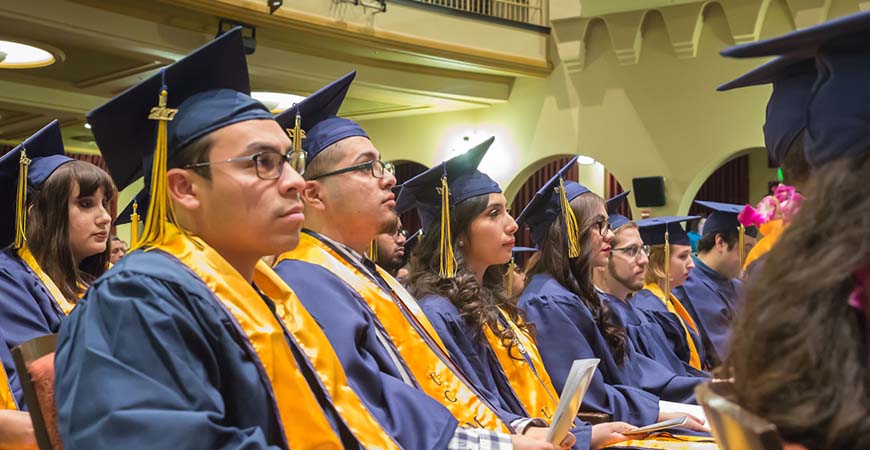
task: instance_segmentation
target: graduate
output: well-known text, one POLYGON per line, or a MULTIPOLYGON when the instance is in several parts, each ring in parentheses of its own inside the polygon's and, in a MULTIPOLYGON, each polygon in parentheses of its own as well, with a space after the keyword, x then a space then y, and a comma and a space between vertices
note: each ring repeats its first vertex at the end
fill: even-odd
POLYGON ((301 195, 307 210, 298 248, 279 255, 274 269, 293 289, 330 341, 348 374, 348 381, 382 425, 403 447, 416 449, 477 448, 488 445, 498 448, 550 445, 522 435, 523 431, 544 438, 546 429, 491 402, 450 359, 432 326, 420 311, 415 299, 390 275, 364 255, 377 235, 394 227, 396 222, 393 167, 380 160, 380 154, 359 125, 347 119, 335 116, 355 74, 351 73, 328 85, 277 117, 286 129, 297 125, 305 135, 302 145, 307 154, 306 183, 301 195))
POLYGON ((181 449, 398 448, 346 383, 345 375, 330 345, 291 291, 259 258, 295 247, 303 218, 301 201, 303 158, 267 108, 251 97, 240 29, 234 29, 87 114, 88 120, 117 185, 124 188, 143 172, 150 200, 144 229, 132 252, 96 281, 60 329, 56 358, 56 399, 60 434, 66 449, 181 449))
POLYGON ((810 183, 814 189, 776 245, 770 250, 764 264, 747 282, 745 299, 734 323, 730 351, 721 373, 734 379, 735 399, 741 406, 774 424, 783 440, 813 449, 853 450, 870 448, 870 376, 870 198, 870 184, 866 183, 870 167, 870 107, 870 88, 865 81, 870 77, 870 13, 863 11, 734 50, 748 55, 791 54, 811 55, 820 73, 806 104, 805 157, 814 169, 810 183))
MULTIPOLYGON (((537 343, 545 366, 557 391, 563 388, 574 359, 599 358, 600 363, 584 399, 581 411, 605 413, 616 421, 623 421, 641 426, 676 416, 659 411, 659 399, 677 402, 693 402, 693 388, 701 379, 678 376, 660 364, 634 351, 616 315, 601 299, 592 283, 592 268, 607 266, 612 237, 603 200, 580 184, 563 180, 564 173, 576 161, 575 157, 543 186, 520 215, 518 222, 528 224, 536 247, 540 249, 540 259, 528 270, 528 281, 517 305, 525 311, 528 321, 535 325, 537 343)), ((689 426, 699 431, 705 430, 700 421, 692 420, 689 426)))
POLYGON ((390 275, 395 277, 399 269, 405 265, 406 261, 405 245, 407 238, 407 232, 402 225, 401 219, 397 217, 396 224, 394 228, 378 235, 372 243, 372 247, 369 252, 371 260, 387 271, 390 275))
MULTIPOLYGON (((544 367, 534 342, 532 328, 522 320, 520 311, 505 295, 503 267, 512 257, 517 225, 507 211, 506 200, 497 183, 476 169, 489 146, 478 146, 407 181, 399 199, 399 212, 412 201, 422 219, 424 235, 412 256, 408 289, 414 294, 454 361, 492 401, 517 414, 550 420, 555 412, 558 395, 544 367), (446 187, 441 184, 446 176, 446 187)), ((631 427, 623 423, 602 424, 592 428, 582 423, 574 431, 577 449, 595 448, 628 439, 617 432, 631 427)))
MULTIPOLYGON (((12 387, 13 382, 17 383, 17 375, 12 369, 14 363, 10 352, 5 345, 0 345, 0 449, 27 450, 37 450, 37 445, 29 412, 20 410, 19 402, 13 392, 12 387)), ((0 344, 5 341, 1 330, 0 332, 0 344)))
POLYGON ((505 272, 505 288, 507 299, 515 305, 525 286, 526 269, 532 262, 538 249, 531 247, 523 247, 514 247, 512 251, 512 257, 505 272), (523 253, 532 254, 523 266, 516 264, 517 255, 523 253))
MULTIPOLYGON (((596 268, 593 272, 595 285, 602 299, 615 313, 624 327, 628 338, 636 351, 665 366, 678 375, 691 376, 706 376, 705 372, 697 370, 681 359, 674 351, 673 346, 659 323, 634 304, 632 295, 643 289, 645 271, 649 261, 649 247, 643 243, 636 224, 624 216, 614 213, 609 213, 608 220, 614 233, 609 261, 606 267, 596 268)), ((612 211, 611 205, 619 203, 626 193, 607 201, 608 209, 612 211)))
MULTIPOLYGON (((106 270, 109 255, 108 244, 111 217, 106 210, 117 192, 108 174, 92 164, 65 156, 59 125, 56 119, 0 158, 0 206, 5 211, 0 222, 0 294, 4 304, 0 311, 0 331, 5 337, 6 351, 34 338, 58 332, 61 323, 73 308, 87 286, 106 270)), ((17 377, 11 375, 10 380, 17 404, 24 410, 23 394, 17 377)), ((14 372, 14 365, 9 365, 4 361, 7 372, 14 372)))
MULTIPOLYGON (((803 192, 809 188, 809 179, 811 168, 805 156, 805 133, 807 126, 807 116, 806 109, 811 90, 818 76, 815 63, 811 55, 801 54, 792 54, 778 57, 717 88, 720 91, 759 85, 771 84, 773 88, 766 109, 766 118, 763 128, 765 143, 769 158, 782 168, 783 183, 803 192)), ((775 218, 759 226, 758 230, 763 236, 747 254, 742 267, 746 272, 770 250, 775 244, 788 224, 781 218, 775 218)), ((752 56, 743 53, 753 48, 736 46, 723 51, 722 55, 738 57, 752 56)), ((778 52, 769 55, 780 55, 778 52)))
POLYGON ((632 303, 659 323, 670 341, 675 353, 693 368, 700 371, 715 366, 715 361, 708 360, 698 327, 688 310, 673 294, 671 290, 683 284, 695 266, 687 234, 679 223, 699 218, 696 216, 669 216, 642 220, 637 223, 644 245, 650 245, 649 263, 646 268, 644 278, 644 288, 633 296, 632 303))
POLYGON ((727 355, 727 346, 730 335, 731 322, 736 312, 742 285, 739 277, 745 256, 755 243, 756 228, 752 227, 746 229, 738 221, 738 215, 744 206, 717 202, 697 201, 695 203, 712 209, 698 244, 698 254, 694 259, 695 267, 684 284, 673 288, 672 292, 680 302, 689 312, 697 327, 709 360, 718 364, 727 355))

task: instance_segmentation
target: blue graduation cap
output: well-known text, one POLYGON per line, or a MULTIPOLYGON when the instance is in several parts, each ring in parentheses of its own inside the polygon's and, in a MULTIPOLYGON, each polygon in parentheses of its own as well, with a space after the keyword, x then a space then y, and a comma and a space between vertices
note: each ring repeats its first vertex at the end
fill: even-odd
POLYGON ((836 159, 867 152, 870 147, 870 109, 866 106, 870 100, 870 88, 866 85, 870 71, 870 12, 860 12, 770 39, 726 49, 723 54, 740 57, 778 54, 815 56, 818 78, 810 93, 807 109, 807 126, 805 156, 810 165, 817 167, 836 159))
POLYGON ((151 201, 149 218, 146 222, 141 245, 163 237, 164 221, 176 222, 166 191, 166 166, 191 143, 203 136, 229 125, 250 120, 274 120, 270 111, 261 103, 250 97, 250 86, 240 28, 235 28, 92 111, 87 116, 97 144, 107 163, 110 173, 119 189, 123 189, 139 176, 144 174, 151 201))
POLYGON ((650 218, 637 221, 637 225, 642 239, 645 245, 658 245, 668 243, 674 245, 690 245, 690 241, 686 231, 679 223, 700 218, 700 216, 666 216, 664 217, 650 218))
POLYGON ((565 173, 576 163, 578 157, 575 156, 541 187, 517 218, 518 224, 525 224, 529 226, 533 243, 539 246, 546 238, 549 228, 559 215, 562 215, 566 225, 568 241, 568 253, 570 258, 575 258, 580 255, 579 230, 573 211, 570 207, 569 202, 580 195, 590 192, 588 188, 575 182, 564 180, 565 173))
POLYGON ((807 127, 807 106, 812 88, 817 78, 815 61, 812 57, 798 56, 783 56, 775 59, 733 80, 718 87, 719 92, 737 88, 767 84, 772 84, 773 89, 767 105, 765 123, 763 127, 766 148, 771 159, 780 165, 793 142, 807 127))
POLYGON ((485 194, 503 192, 497 183, 488 176, 477 169, 494 140, 493 136, 486 140, 462 154, 436 165, 405 182, 396 201, 396 210, 400 213, 406 212, 416 206, 421 221, 423 233, 428 233, 435 221, 439 218, 442 232, 440 245, 441 249, 440 275, 445 278, 452 278, 455 274, 455 267, 450 230, 450 210, 462 201, 485 194))
POLYGON ((617 213, 618 211, 631 191, 625 191, 611 198, 606 201, 606 208, 608 215, 608 221, 612 229, 615 230, 631 221, 625 216, 617 213))
POLYGON ((354 136, 369 137, 358 124, 346 118, 336 117, 350 86, 356 75, 354 71, 347 74, 325 86, 285 111, 276 116, 276 120, 285 128, 294 130, 294 149, 301 144, 301 149, 305 150, 308 162, 312 160, 325 149, 336 142, 354 136), (300 134, 303 138, 296 144, 295 134, 300 134))
POLYGON ((61 165, 73 159, 64 155, 64 147, 58 120, 54 120, 0 158, 0 210, 5 211, 0 217, 0 249, 12 243, 17 250, 24 245, 26 227, 27 189, 38 190, 53 172, 61 165))
POLYGON ((738 216, 744 208, 743 205, 706 201, 694 201, 700 205, 709 208, 714 211, 707 218, 702 231, 703 236, 713 235, 731 230, 738 230, 738 241, 741 267, 745 259, 744 248, 744 235, 754 237, 758 234, 756 227, 743 227, 739 221, 738 216))

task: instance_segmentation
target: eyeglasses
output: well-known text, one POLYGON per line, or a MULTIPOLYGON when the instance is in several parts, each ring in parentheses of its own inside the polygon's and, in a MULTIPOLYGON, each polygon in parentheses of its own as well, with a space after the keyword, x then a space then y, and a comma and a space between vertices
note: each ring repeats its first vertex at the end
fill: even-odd
POLYGON ((633 245, 628 247, 616 248, 611 248, 611 251, 620 251, 625 253, 628 257, 632 258, 636 258, 639 254, 641 252, 648 257, 650 253, 650 245, 633 245))
POLYGON ((393 174, 395 173, 395 167, 393 163, 387 162, 386 163, 379 160, 373 160, 368 162, 337 170, 309 178, 309 181, 320 179, 326 177, 354 171, 366 170, 366 169, 370 170, 373 177, 379 179, 383 178, 386 172, 393 174))
POLYGON ((593 223, 590 229, 597 227, 600 234, 603 238, 607 233, 607 232, 611 230, 611 226, 606 217, 593 223))
POLYGON ((304 151, 299 150, 297 151, 291 151, 285 154, 275 151, 267 151, 259 152, 249 156, 228 159, 221 161, 205 162, 186 165, 183 169, 191 169, 223 163, 254 161, 256 173, 259 178, 265 180, 275 180, 280 178, 282 174, 285 160, 300 175, 304 174, 306 163, 306 155, 304 151))
POLYGON ((393 233, 393 237, 396 238, 401 237, 399 236, 406 238, 408 237, 408 233, 406 229, 402 228, 399 229, 398 229, 393 233))

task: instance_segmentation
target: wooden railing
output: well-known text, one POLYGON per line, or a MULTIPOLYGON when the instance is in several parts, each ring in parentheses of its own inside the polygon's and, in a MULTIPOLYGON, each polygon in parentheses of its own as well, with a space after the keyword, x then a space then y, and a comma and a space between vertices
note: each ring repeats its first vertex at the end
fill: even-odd
POLYGON ((547 6, 548 0, 409 0, 414 2, 442 7, 460 11, 522 23, 541 26, 547 26, 547 6))

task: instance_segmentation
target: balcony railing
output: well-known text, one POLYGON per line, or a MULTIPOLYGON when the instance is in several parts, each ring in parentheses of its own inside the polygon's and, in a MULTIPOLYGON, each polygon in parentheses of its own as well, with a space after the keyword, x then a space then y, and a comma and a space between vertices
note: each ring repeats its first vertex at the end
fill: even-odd
POLYGON ((464 12, 516 22, 539 26, 547 26, 547 0, 410 0, 411 2, 437 6, 464 12))

